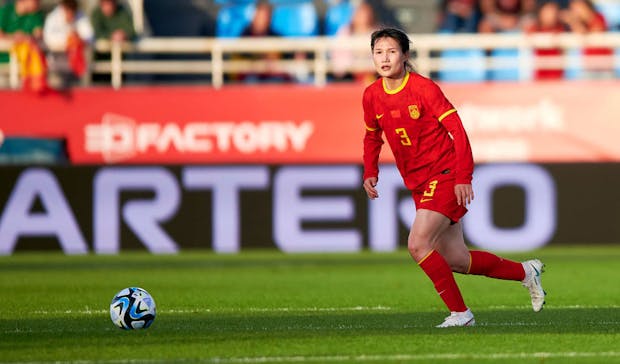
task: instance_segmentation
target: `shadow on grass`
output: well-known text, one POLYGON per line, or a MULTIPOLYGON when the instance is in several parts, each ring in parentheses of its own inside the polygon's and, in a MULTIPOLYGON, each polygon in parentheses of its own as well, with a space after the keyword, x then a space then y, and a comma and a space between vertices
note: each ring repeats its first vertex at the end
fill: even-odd
MULTIPOLYGON (((432 312, 349 312, 316 312, 302 313, 298 312, 264 313, 257 312, 245 313, 160 313, 152 327, 133 335, 172 340, 177 336, 232 337, 239 335, 258 335, 274 339, 295 337, 300 338, 327 335, 333 337, 389 335, 414 335, 419 334, 448 335, 468 333, 477 335, 496 334, 620 334, 620 318, 616 308, 585 308, 555 309, 551 308, 538 313, 525 310, 476 311, 477 327, 467 328, 437 329, 433 327, 444 319, 445 314, 432 312)), ((19 319, 0 319, 0 343, 17 343, 26 338, 55 340, 54 338, 75 339, 86 338, 113 339, 126 333, 112 325, 106 314, 98 315, 19 319)))

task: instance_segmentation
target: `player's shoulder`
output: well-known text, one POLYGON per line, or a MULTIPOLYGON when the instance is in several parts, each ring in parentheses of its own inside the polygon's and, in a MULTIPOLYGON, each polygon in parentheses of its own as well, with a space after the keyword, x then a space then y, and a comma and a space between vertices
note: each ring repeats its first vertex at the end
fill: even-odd
POLYGON ((431 79, 415 72, 411 72, 410 75, 410 80, 409 84, 413 87, 432 88, 438 88, 439 86, 431 79))
POLYGON ((379 78, 373 82, 365 88, 364 93, 364 99, 368 99, 373 97, 383 90, 382 80, 383 79, 379 78))
POLYGON ((382 78, 380 77, 374 81, 366 87, 364 93, 370 93, 378 91, 376 90, 381 90, 383 89, 382 78))
POLYGON ((414 72, 410 72, 410 78, 409 87, 419 94, 426 95, 433 97, 442 92, 438 84, 429 78, 414 72))

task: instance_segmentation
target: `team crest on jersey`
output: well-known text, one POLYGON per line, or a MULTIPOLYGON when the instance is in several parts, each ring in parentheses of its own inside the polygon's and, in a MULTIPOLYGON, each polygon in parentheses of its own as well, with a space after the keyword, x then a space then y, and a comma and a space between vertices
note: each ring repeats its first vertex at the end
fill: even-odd
POLYGON ((419 109, 417 105, 409 105, 408 107, 409 113, 411 118, 416 120, 420 117, 420 113, 419 109))

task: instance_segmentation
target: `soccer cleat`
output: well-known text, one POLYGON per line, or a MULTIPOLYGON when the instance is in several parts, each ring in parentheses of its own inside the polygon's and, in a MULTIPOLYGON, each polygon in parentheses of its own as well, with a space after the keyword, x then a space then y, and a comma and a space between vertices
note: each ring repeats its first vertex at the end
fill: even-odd
POLYGON ((435 327, 439 328, 454 327, 471 326, 475 326, 475 321, 473 313, 468 309, 463 312, 451 312, 450 316, 446 317, 443 323, 435 327))
POLYGON ((541 311, 545 302, 545 297, 546 293, 543 289, 541 282, 541 275, 544 271, 544 263, 537 259, 522 262, 526 274, 525 278, 522 282, 523 286, 527 288, 531 297, 532 308, 536 312, 541 311))

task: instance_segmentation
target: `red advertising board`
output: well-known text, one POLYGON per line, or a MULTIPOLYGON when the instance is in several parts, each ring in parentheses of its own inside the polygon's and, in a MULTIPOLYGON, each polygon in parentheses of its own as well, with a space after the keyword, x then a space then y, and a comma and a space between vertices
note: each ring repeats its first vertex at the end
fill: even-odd
MULTIPOLYGON (((350 84, 329 86, 324 88, 285 85, 231 86, 218 90, 207 87, 147 87, 125 88, 117 91, 107 88, 77 89, 65 96, 53 95, 38 97, 20 92, 0 91, 0 128, 6 136, 66 137, 71 160, 77 164, 109 163, 360 163, 364 128, 361 102, 363 86, 350 84)), ((477 161, 587 162, 620 161, 620 144, 615 139, 620 132, 620 83, 615 81, 506 84, 443 84, 442 89, 459 111, 468 132, 477 161)), ((391 161, 390 152, 382 154, 383 161, 391 161)))

